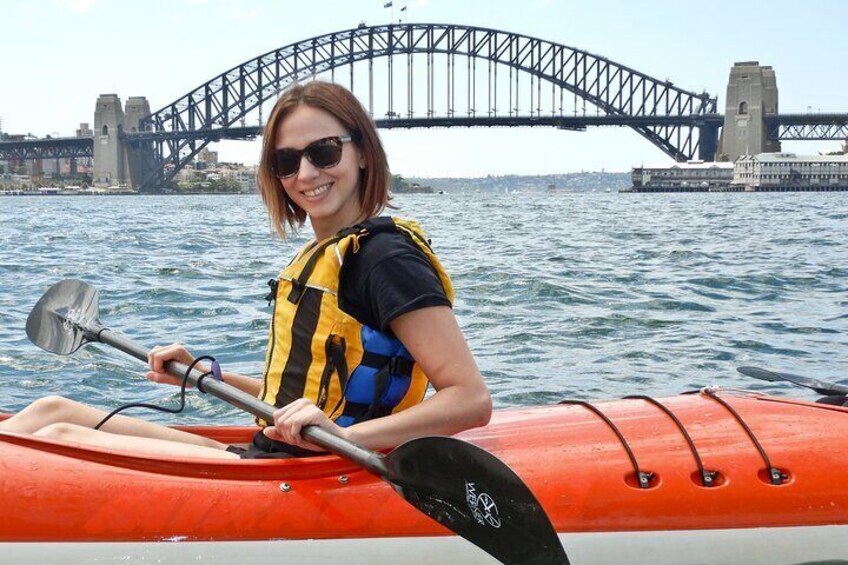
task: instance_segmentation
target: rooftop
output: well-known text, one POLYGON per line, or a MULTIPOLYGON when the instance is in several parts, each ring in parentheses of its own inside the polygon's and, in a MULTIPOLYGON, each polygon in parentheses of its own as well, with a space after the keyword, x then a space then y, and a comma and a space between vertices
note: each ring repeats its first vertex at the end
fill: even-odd
POLYGON ((683 163, 668 163, 653 165, 644 165, 637 168, 648 169, 676 169, 687 170, 710 169, 733 169, 734 163, 732 162, 707 162, 698 160, 694 160, 683 163))
POLYGON ((743 156, 739 157, 738 161, 744 161, 749 160, 763 162, 781 162, 792 161, 815 162, 832 162, 843 163, 848 162, 848 155, 798 155, 794 153, 782 152, 778 153, 762 153, 754 155, 743 156))

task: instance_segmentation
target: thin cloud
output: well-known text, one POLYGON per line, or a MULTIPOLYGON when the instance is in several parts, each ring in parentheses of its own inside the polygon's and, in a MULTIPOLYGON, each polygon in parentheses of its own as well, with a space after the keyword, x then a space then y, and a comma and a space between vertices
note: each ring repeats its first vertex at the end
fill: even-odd
POLYGON ((97 4, 98 0, 57 0, 57 4, 61 7, 75 13, 84 13, 89 11, 97 4))
POLYGON ((261 14, 261 10, 258 8, 254 8, 250 9, 238 9, 232 13, 235 17, 244 21, 254 21, 258 19, 261 14))
MULTIPOLYGON (((245 2, 238 0, 216 0, 217 7, 225 7, 229 9, 230 19, 240 21, 255 21, 261 17, 262 11, 256 7, 247 7, 245 2)), ((189 6, 198 6, 211 4, 213 0, 183 0, 189 6)))

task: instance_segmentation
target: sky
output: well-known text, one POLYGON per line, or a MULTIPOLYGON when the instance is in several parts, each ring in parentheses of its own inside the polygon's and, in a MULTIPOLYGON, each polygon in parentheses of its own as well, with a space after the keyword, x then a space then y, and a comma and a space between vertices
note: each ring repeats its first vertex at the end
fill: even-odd
MULTIPOLYGON (((82 121, 91 123, 98 94, 117 93, 124 101, 131 96, 146 96, 155 111, 215 76, 258 55, 318 35, 356 27, 361 21, 374 26, 398 20, 405 5, 404 22, 467 24, 515 32, 589 51, 694 92, 706 91, 718 98, 721 112, 729 71, 735 61, 757 60, 776 69, 780 113, 827 112, 848 113, 848 37, 843 26, 848 19, 848 2, 841 0, 712 0, 708 1, 666 0, 394 0, 392 8, 382 7, 387 0, 20 0, 3 0, 0 15, 0 118, 4 133, 29 133, 39 136, 72 136, 82 121)), ((659 149, 628 128, 604 127, 575 133, 548 128, 476 128, 381 130, 393 172, 415 177, 466 177, 512 174, 554 174, 600 170, 624 172, 635 166, 671 162, 659 149)), ((258 142, 230 142, 216 144, 221 160, 256 163, 259 153, 258 142)), ((783 149, 806 154, 837 150, 838 142, 790 142, 783 149)))

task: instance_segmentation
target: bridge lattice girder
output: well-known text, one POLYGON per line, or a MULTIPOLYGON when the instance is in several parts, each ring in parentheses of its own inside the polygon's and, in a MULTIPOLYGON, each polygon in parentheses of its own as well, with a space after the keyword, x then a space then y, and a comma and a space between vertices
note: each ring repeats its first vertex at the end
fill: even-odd
POLYGON ((769 138, 781 140, 848 140, 848 114, 819 113, 815 114, 809 113, 807 114, 787 114, 767 116, 764 119, 767 129, 769 138))
MULTIPOLYGON (((450 66, 455 55, 486 61, 495 66, 494 91, 488 94, 497 100, 497 66, 507 66, 510 72, 529 74, 537 80, 537 113, 541 116, 541 81, 550 83, 591 103, 602 113, 612 116, 698 116, 716 113, 716 99, 705 93, 697 94, 649 76, 600 56, 560 44, 505 31, 447 24, 401 24, 365 27, 327 34, 291 44, 252 59, 216 77, 149 116, 142 123, 141 131, 185 133, 200 129, 230 128, 266 101, 276 98, 289 84, 349 66, 353 82, 353 66, 356 62, 403 55, 424 54, 428 54, 428 66, 435 54, 447 56, 450 66)), ((698 148, 697 126, 632 124, 635 130, 678 161, 693 158, 698 148)), ((170 162, 174 167, 161 180, 168 180, 209 142, 187 135, 157 142, 156 160, 161 167, 170 162)), ((427 85, 428 117, 433 117, 432 85, 427 85)), ((393 111, 390 93, 389 116, 402 117, 393 111)), ((498 115, 490 104, 485 116, 498 115)), ((145 184, 156 180, 147 177, 145 184)))
POLYGON ((89 158, 93 156, 93 144, 91 138, 48 138, 46 139, 36 139, 5 141, 0 142, 0 161, 35 160, 40 159, 89 158))

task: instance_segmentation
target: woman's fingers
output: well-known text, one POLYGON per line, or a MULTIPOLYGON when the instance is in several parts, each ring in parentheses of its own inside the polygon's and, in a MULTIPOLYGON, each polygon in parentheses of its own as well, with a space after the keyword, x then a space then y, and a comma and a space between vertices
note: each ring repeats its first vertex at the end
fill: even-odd
POLYGON ((331 423, 320 409, 312 402, 306 399, 298 399, 274 412, 274 426, 265 429, 265 435, 272 439, 309 449, 320 450, 320 448, 302 439, 301 432, 306 425, 318 425, 325 427, 331 423))
MULTIPOLYGON (((145 377, 152 382, 172 384, 178 385, 182 383, 182 378, 170 375, 165 369, 166 362, 175 361, 188 365, 194 360, 191 354, 182 344, 174 343, 167 346, 156 346, 152 348, 148 354, 148 364, 151 370, 146 373, 145 377)), ((197 368, 203 372, 207 369, 198 365, 197 368)))
POLYGON ((149 371, 145 375, 146 379, 152 382, 166 384, 179 385, 182 383, 182 379, 178 378, 166 373, 161 373, 149 371))

